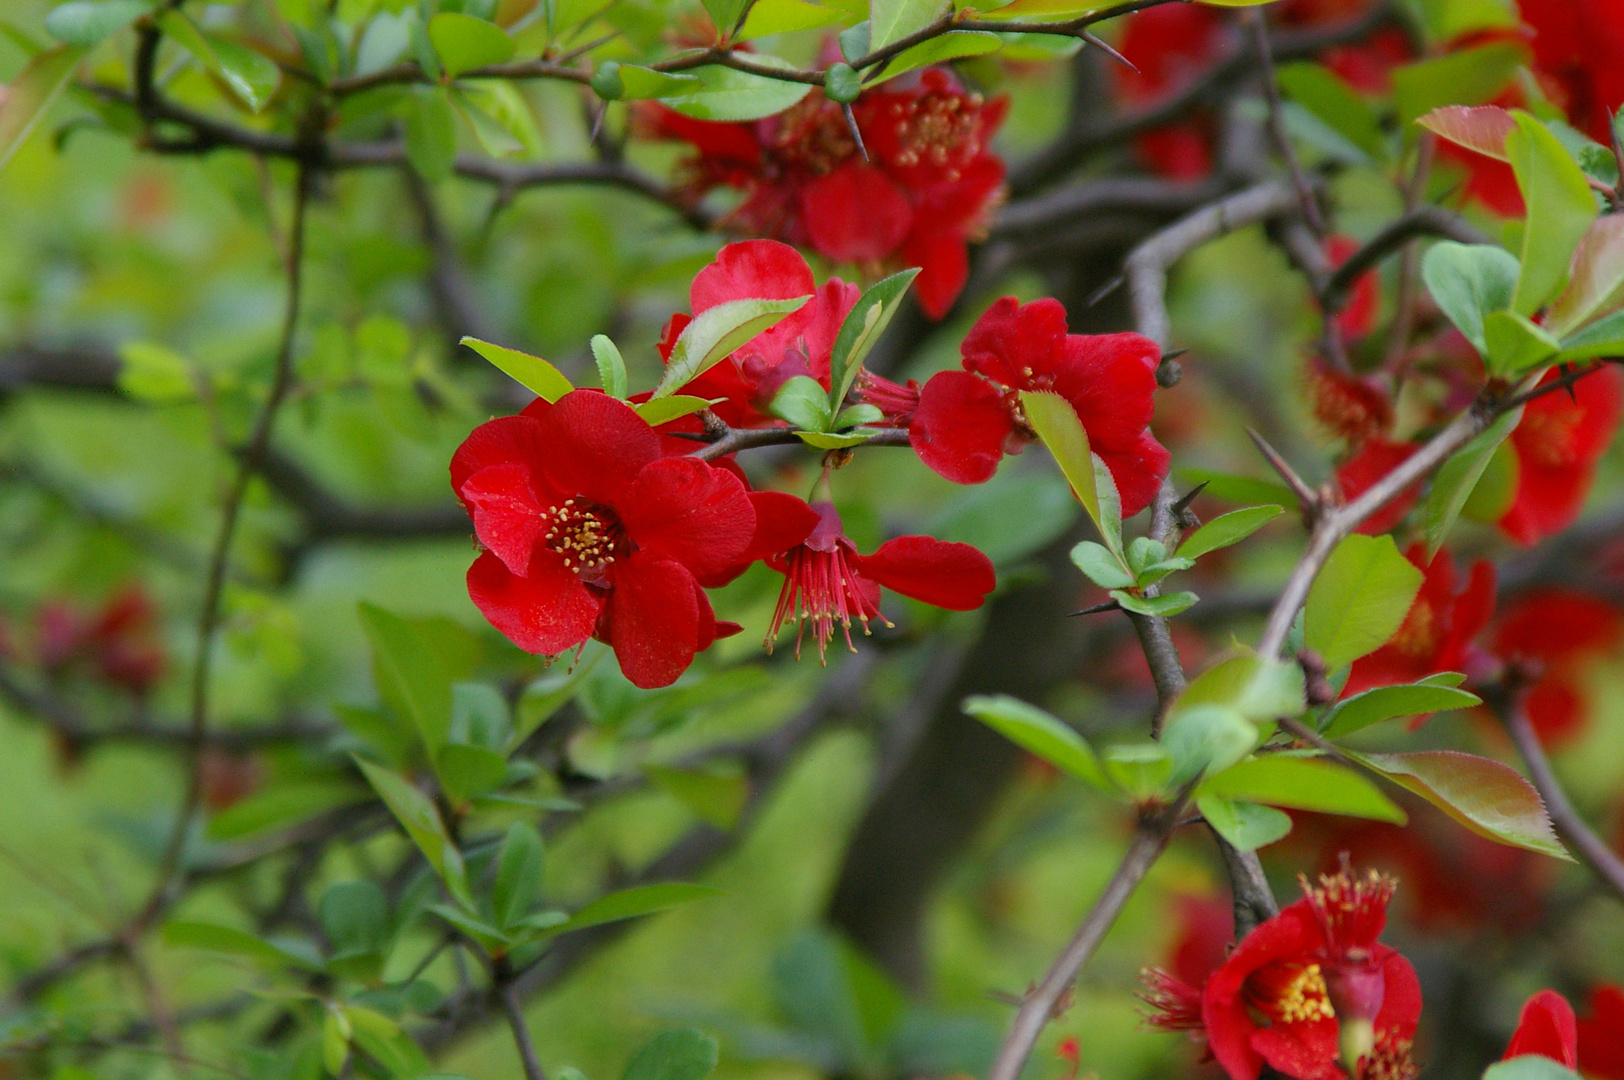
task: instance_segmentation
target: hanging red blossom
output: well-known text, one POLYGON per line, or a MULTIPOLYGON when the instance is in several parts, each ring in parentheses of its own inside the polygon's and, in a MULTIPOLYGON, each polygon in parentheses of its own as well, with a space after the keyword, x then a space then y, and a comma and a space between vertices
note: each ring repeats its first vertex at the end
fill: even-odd
POLYGON ((689 293, 693 316, 675 314, 667 324, 658 347, 663 360, 667 360, 678 337, 694 317, 722 303, 744 299, 789 299, 809 295, 811 300, 687 384, 682 392, 710 399, 726 399, 711 408, 733 427, 753 427, 779 423, 766 411, 783 383, 798 375, 810 376, 829 388, 831 352, 842 322, 860 297, 861 289, 833 277, 819 287, 807 262, 792 246, 772 240, 754 240, 728 244, 695 278, 689 293))
POLYGON ((627 679, 642 688, 670 685, 718 635, 738 632, 734 624, 718 624, 699 582, 728 571, 748 547, 756 530, 754 505, 737 475, 690 457, 662 457, 659 435, 626 404, 596 391, 575 390, 551 405, 540 399, 518 415, 482 423, 459 448, 451 461, 451 481, 485 550, 467 572, 470 597, 492 625, 525 651, 556 656, 595 637, 611 646, 627 679))
MULTIPOLYGON (((1261 925, 1240 942, 1200 991, 1200 1027, 1215 1058, 1232 1080, 1257 1080, 1265 1065, 1297 1080, 1339 1080, 1347 1074, 1339 1062, 1352 1063, 1357 1080, 1412 1078, 1418 1073, 1409 1053, 1421 1010, 1420 988, 1411 964, 1395 951, 1378 942, 1394 887, 1392 880, 1372 872, 1357 879, 1345 862, 1339 874, 1322 876, 1316 889, 1303 882, 1306 896, 1261 925)), ((1172 1009, 1157 1026, 1191 1028, 1191 988, 1162 972, 1149 997, 1153 1005, 1172 1009)))
POLYGON ((1442 550, 1428 564, 1424 543, 1413 543, 1405 553, 1411 563, 1424 571, 1424 582, 1397 633, 1383 647, 1353 662, 1344 697, 1375 687, 1413 682, 1440 672, 1465 669, 1476 638, 1493 616, 1495 596, 1495 571, 1488 559, 1474 562, 1462 586, 1451 554, 1442 550))
POLYGON ((1584 593, 1550 588, 1524 593, 1496 622, 1488 638, 1489 649, 1504 661, 1532 665, 1537 675, 1524 700, 1525 712, 1543 744, 1558 746, 1581 735, 1589 709, 1586 686, 1587 669, 1598 659, 1624 644, 1624 614, 1600 599, 1584 593))
POLYGON ((1552 1059, 1570 1069, 1578 1067, 1577 1029, 1574 1011, 1566 999, 1553 990, 1546 989, 1533 995, 1524 1003, 1519 1022, 1501 1060, 1506 1060, 1525 1055, 1538 1055, 1552 1059))
MULTIPOLYGON (((963 370, 936 373, 920 390, 908 424, 910 443, 928 467, 956 483, 980 483, 992 477, 1005 453, 1018 453, 1034 436, 1020 407, 1019 391, 1054 391, 1071 403, 1086 429, 1092 450, 1105 461, 1119 489, 1124 517, 1139 512, 1151 502, 1169 468, 1170 454, 1149 431, 1160 351, 1152 341, 1138 334, 1081 335, 1067 334, 1065 309, 1057 300, 1045 299, 1022 305, 1010 296, 996 301, 971 329, 961 345, 963 370)), ((893 398, 902 389, 889 384, 893 398)))
POLYGON ((1589 1015, 1576 1022, 1578 1067, 1585 1075, 1602 1080, 1624 1080, 1624 987, 1605 985, 1592 990, 1589 1015))
POLYGON ((638 123, 644 136, 684 140, 698 152, 685 165, 684 191, 695 201, 718 186, 742 190, 744 198, 723 224, 811 249, 832 260, 872 268, 921 267, 914 289, 921 305, 932 318, 941 318, 961 291, 968 274, 968 242, 982 235, 1001 196, 1005 167, 989 145, 1007 113, 1007 98, 987 100, 969 91, 948 70, 933 68, 903 75, 861 95, 850 107, 869 160, 864 160, 841 108, 817 90, 784 113, 748 124, 694 120, 657 104, 640 110, 638 123))
MULTIPOLYGON (((1549 392, 1529 402, 1509 442, 1518 462, 1517 485, 1510 507, 1498 522, 1502 530, 1519 543, 1532 544, 1567 527, 1578 517, 1594 480, 1596 466, 1614 437, 1624 412, 1624 375, 1610 365, 1575 382, 1572 398, 1564 391, 1549 392)), ((1561 376, 1554 368, 1542 379, 1542 385, 1561 376)))
MULTIPOLYGON (((979 608, 996 583, 995 571, 989 558, 971 545, 946 542, 923 536, 902 536, 886 542, 871 555, 862 555, 844 534, 841 520, 832 502, 807 503, 782 495, 769 507, 760 507, 764 518, 773 519, 763 528, 779 540, 799 535, 792 544, 761 553, 767 566, 784 575, 785 581, 765 640, 769 651, 786 621, 798 622, 796 657, 808 622, 812 628, 821 661, 838 624, 851 648, 851 624, 855 618, 867 633, 868 622, 882 618, 879 607, 881 586, 925 603, 959 612, 979 608)), ((764 539, 757 543, 762 549, 772 542, 764 539)))

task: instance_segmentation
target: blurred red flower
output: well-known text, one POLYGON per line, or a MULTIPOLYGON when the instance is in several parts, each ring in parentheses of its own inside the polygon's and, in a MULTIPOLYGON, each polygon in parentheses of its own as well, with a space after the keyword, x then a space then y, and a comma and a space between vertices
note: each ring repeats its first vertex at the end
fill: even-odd
POLYGON ((1624 615, 1611 605, 1586 593, 1545 587, 1520 596, 1496 621, 1488 637, 1488 648, 1503 661, 1533 665, 1535 680, 1525 699, 1525 709, 1533 727, 1545 745, 1562 745, 1582 733, 1587 706, 1585 688, 1586 667, 1624 642, 1624 615))
MULTIPOLYGON (((1166 4, 1132 14, 1127 20, 1118 48, 1136 67, 1112 66, 1111 75, 1118 97, 1131 106, 1145 107, 1188 86, 1214 64, 1232 35, 1224 19, 1211 8, 1196 4, 1166 4)), ((1210 116, 1197 112, 1192 118, 1156 127, 1137 137, 1136 148, 1154 172, 1173 180, 1196 180, 1212 171, 1214 125, 1210 116)))
MULTIPOLYGON (((1345 339, 1359 339, 1370 333, 1375 327, 1379 313, 1380 297, 1380 281, 1376 271, 1368 271, 1357 279, 1343 307, 1335 316, 1335 325, 1345 339)), ((1324 243, 1325 257, 1332 268, 1338 268, 1360 249, 1360 242, 1350 237, 1338 234, 1327 237, 1324 243)))
POLYGON ((994 303, 968 333, 961 346, 963 370, 936 373, 921 390, 909 426, 910 442, 926 466, 957 483, 980 483, 992 477, 1005 453, 1018 453, 1034 436, 1020 407, 1019 391, 1051 391, 1065 398, 1077 411, 1094 452, 1104 460, 1119 489, 1124 517, 1133 515, 1149 505, 1169 468, 1170 454, 1149 431, 1160 352, 1154 342, 1138 334, 1068 335, 1065 310, 1057 300, 1045 299, 1022 305, 1009 296, 994 303))
POLYGON ((1605 1080, 1624 1080, 1624 988, 1614 985, 1604 985, 1594 989, 1591 994, 1589 1016, 1578 1020, 1576 1025, 1579 1068, 1588 1076, 1605 1080))
MULTIPOLYGON (((1592 485, 1597 464, 1611 442, 1624 412, 1624 374, 1608 365, 1573 384, 1573 397, 1564 391, 1549 392, 1529 402, 1509 442, 1518 462, 1517 484, 1511 505, 1498 523, 1508 535, 1522 544, 1532 544, 1565 528, 1578 517, 1592 485)), ((1555 368, 1542 379, 1542 386, 1561 376, 1555 368)))
MULTIPOLYGON (((1378 435, 1364 440, 1336 470, 1336 479, 1345 501, 1353 501, 1411 456, 1417 448, 1417 444, 1394 442, 1378 435)), ((1359 527, 1359 532, 1373 535, 1385 532, 1397 525, 1414 505, 1419 496, 1420 484, 1419 479, 1366 519, 1359 527)))
POLYGON ((1381 435, 1391 427, 1393 412, 1389 394, 1373 381, 1336 368, 1320 357, 1310 361, 1307 373, 1307 392, 1316 419, 1331 432, 1357 444, 1368 438, 1381 435))
POLYGON ((982 234, 1001 196, 1005 167, 988 146, 1007 113, 1007 98, 986 99, 965 89, 950 71, 933 68, 902 76, 861 95, 851 108, 868 160, 853 139, 841 107, 816 91, 784 113, 751 123, 726 123, 692 119, 660 105, 645 106, 636 116, 643 136, 686 141, 697 153, 685 163, 684 191, 695 201, 718 186, 743 191, 745 199, 727 215, 727 225, 811 249, 832 260, 872 268, 921 267, 915 288, 920 304, 932 318, 941 318, 961 291, 968 274, 967 243, 982 234))
POLYGON ((1578 1067, 1577 1031, 1574 1011, 1566 999, 1553 990, 1546 989, 1535 993, 1525 1002, 1516 1028, 1501 1060, 1527 1055, 1540 1055, 1556 1061, 1570 1069, 1578 1067))
POLYGON ((34 653, 43 670, 52 675, 60 675, 82 660, 89 663, 99 678, 138 697, 146 697, 166 672, 169 657, 160 637, 157 608, 140 584, 130 583, 117 590, 94 614, 87 616, 67 601, 55 600, 44 603, 35 614, 34 653))
POLYGON ((611 645, 627 679, 642 688, 670 685, 719 634, 737 633, 737 625, 717 623, 699 581, 729 570, 749 546, 755 530, 755 510, 742 482, 733 473, 690 457, 662 457, 659 435, 627 405, 597 391, 575 390, 552 405, 539 399, 518 415, 482 423, 455 452, 450 469, 452 483, 485 549, 467 572, 470 597, 492 625, 525 651, 554 656, 595 637, 611 645))
POLYGON ((1375 687, 1409 683, 1440 672, 1462 670, 1473 648, 1472 642, 1491 620, 1495 599, 1495 569, 1487 559, 1473 563, 1462 586, 1451 554, 1443 549, 1427 564, 1425 544, 1416 542, 1404 552, 1411 563, 1424 571, 1423 584, 1397 633, 1379 649, 1353 662, 1344 697, 1375 687))
POLYGON ((1624 7, 1615 0, 1518 0, 1523 22, 1533 30, 1534 69, 1544 90, 1567 115, 1574 125, 1605 146, 1611 145, 1609 130, 1612 113, 1624 104, 1624 68, 1618 61, 1624 53, 1624 7))

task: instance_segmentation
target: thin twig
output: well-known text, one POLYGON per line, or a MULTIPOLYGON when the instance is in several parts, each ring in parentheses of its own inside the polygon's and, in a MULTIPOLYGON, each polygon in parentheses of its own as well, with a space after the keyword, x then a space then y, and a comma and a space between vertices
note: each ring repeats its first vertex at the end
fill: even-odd
POLYGON ((498 991, 504 1012, 513 1035, 526 1080, 546 1080, 546 1075, 539 1062, 530 1031, 516 987, 509 981, 501 985, 498 991))
POLYGON ((1266 18, 1261 8, 1249 8, 1245 15, 1253 35, 1268 107, 1270 132, 1288 168, 1304 219, 1319 240, 1324 241, 1327 231, 1314 188, 1295 151, 1286 128, 1282 101, 1279 92, 1274 59, 1266 18))

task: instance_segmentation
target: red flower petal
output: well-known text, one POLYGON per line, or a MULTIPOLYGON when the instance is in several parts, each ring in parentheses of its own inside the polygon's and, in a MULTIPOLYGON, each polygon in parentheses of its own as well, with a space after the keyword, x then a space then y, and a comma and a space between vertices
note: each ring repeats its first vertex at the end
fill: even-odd
MULTIPOLYGON (((1258 1080, 1265 1059, 1251 1038, 1258 1029, 1244 998, 1243 987, 1248 977, 1273 960, 1305 955, 1317 949, 1324 939, 1307 901, 1298 901, 1254 929, 1234 950, 1208 982, 1203 992, 1203 1017, 1211 1052, 1232 1080, 1258 1080)), ((1333 1023, 1333 1057, 1335 1051, 1333 1023)))
MULTIPOLYGON (((462 500, 462 487, 473 474, 486 467, 514 462, 526 463, 532 470, 548 455, 542 429, 535 417, 520 415, 493 419, 476 427, 454 453, 450 465, 451 486, 462 500)), ((538 491, 538 497, 552 496, 553 490, 538 491)), ((532 485, 546 482, 539 475, 533 478, 532 485)))
POLYGON ((546 449, 538 470, 556 490, 604 505, 614 505, 645 465, 661 457, 659 436, 628 404, 598 392, 578 389, 563 396, 538 422, 537 441, 546 449))
MULTIPOLYGON (((692 574, 678 564, 640 551, 611 567, 608 575, 611 587, 595 635, 612 647, 623 674, 637 687, 648 689, 671 685, 687 670, 697 652, 700 635, 700 614, 697 587, 692 574)), ((706 631, 714 635, 714 624, 706 631)))
POLYGON ((1624 990, 1616 986, 1602 986, 1593 991, 1590 1002, 1591 1015, 1577 1023, 1578 1057, 1580 1067, 1585 1074, 1605 1080, 1624 1080, 1624 1031, 1624 990))
POLYGON ((1377 944, 1375 954, 1381 964, 1384 990, 1383 1004, 1373 1022, 1377 1034, 1394 1034, 1404 1039, 1412 1039, 1419 1024, 1422 1007, 1421 987, 1413 967, 1407 959, 1391 948, 1377 944))
POLYGON ((545 507, 540 504, 530 482, 532 472, 520 462, 508 462, 482 468, 464 483, 461 490, 463 500, 472 517, 475 531, 481 542, 515 574, 527 575, 534 545, 543 532, 545 507))
MULTIPOLYGON (((1362 444, 1351 457, 1336 469, 1336 478, 1346 500, 1352 501, 1385 476, 1415 452, 1417 445, 1410 443, 1395 443, 1379 438, 1371 438, 1362 444)), ((1358 529, 1361 533, 1380 534, 1395 526, 1408 512, 1418 498, 1420 486, 1419 480, 1369 517, 1358 529)))
POLYGON ((747 298, 786 299, 809 295, 816 290, 813 274, 803 257, 791 246, 772 240, 749 240, 725 245, 713 261, 697 274, 690 289, 691 308, 695 315, 721 303, 747 298))
POLYGON ((1014 297, 1003 297, 990 306, 967 334, 960 347, 964 367, 1011 389, 1027 388, 1033 375, 1051 373, 1058 363, 1067 333, 1065 309, 1057 300, 1047 298, 1022 305, 1014 297))
POLYGON ((491 624, 521 649, 536 654, 555 655, 581 644, 592 635, 602 604, 601 596, 583 585, 575 573, 564 567, 560 555, 542 547, 532 559, 528 576, 522 577, 512 574, 497 556, 489 552, 479 555, 466 574, 470 598, 491 624))
POLYGON ((896 248, 908 234, 913 220, 913 208, 900 190, 876 167, 854 160, 806 184, 800 195, 801 214, 811 246, 826 257, 841 262, 873 262, 882 260, 896 248))
POLYGON ((1062 347, 1062 358, 1055 372, 1054 390, 1068 399, 1077 411, 1095 452, 1130 448, 1138 441, 1152 418, 1156 386, 1155 370, 1160 360, 1160 349, 1151 340, 1133 332, 1103 335, 1066 335, 1062 347))
POLYGON ((1338 1063, 1339 1051, 1339 1025, 1334 1017, 1314 1021, 1280 1024, 1254 1030, 1250 1039, 1252 1047, 1270 1066, 1294 1080, 1343 1080, 1345 1073, 1338 1063))
POLYGON ((734 474, 691 457, 664 458, 647 465, 625 492, 618 508, 629 538, 650 557, 674 561, 698 577, 726 570, 747 550, 755 528, 755 514, 743 484, 734 474))
POLYGON ((871 555, 850 558, 859 572, 884 587, 923 602, 949 610, 964 611, 978 609, 997 583, 991 559, 969 544, 946 542, 923 536, 903 536, 887 542, 871 555))
POLYGON ((1149 431, 1143 431, 1132 447, 1126 450, 1099 450, 1102 460, 1110 471, 1118 489, 1122 515, 1128 518, 1138 513, 1152 503, 1169 471, 1171 454, 1149 431))
POLYGON ((945 371, 932 376, 920 390, 919 403, 909 427, 909 441, 925 465, 949 480, 963 484, 980 483, 992 478, 1001 461, 1008 441, 1016 432, 1014 421, 999 390, 986 380, 964 371, 945 371))
MULTIPOLYGON (((1498 524, 1514 539, 1527 545, 1564 529, 1576 519, 1589 493, 1597 461, 1610 443, 1624 413, 1624 374, 1609 366, 1575 383, 1573 399, 1561 392, 1547 394, 1530 402, 1509 441, 1519 462, 1517 489, 1512 504, 1498 524)), ((1560 376, 1554 368, 1541 383, 1560 376)))
POLYGON ((967 244, 963 236, 947 232, 930 232, 922 234, 918 229, 904 243, 899 256, 904 264, 919 267, 921 271, 914 283, 914 293, 928 318, 939 320, 945 315, 962 290, 967 280, 969 267, 967 244))
POLYGON ((1505 1060, 1524 1055, 1540 1055, 1554 1060, 1572 1070, 1578 1067, 1578 1036, 1574 1010, 1565 998, 1553 990, 1545 989, 1531 996, 1524 1004, 1517 1027, 1501 1060, 1505 1060))

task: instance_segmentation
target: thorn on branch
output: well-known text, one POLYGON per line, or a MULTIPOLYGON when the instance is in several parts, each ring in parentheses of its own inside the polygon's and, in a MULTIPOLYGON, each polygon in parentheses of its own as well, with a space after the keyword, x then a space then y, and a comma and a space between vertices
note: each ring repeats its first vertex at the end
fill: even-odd
POLYGON ((1108 280, 1094 292, 1085 299, 1084 304, 1085 308, 1092 308, 1114 292, 1124 284, 1126 279, 1126 275, 1118 274, 1108 280))
POLYGON ((1118 600, 1112 599, 1101 603, 1068 613, 1068 617, 1096 614, 1122 609, 1118 600))
POLYGON ((870 161, 859 127, 856 121, 851 103, 842 103, 841 109, 849 131, 864 162, 870 161))
POLYGON ((1256 429, 1248 428, 1247 433, 1265 459, 1275 470, 1298 498, 1306 518, 1317 515, 1322 507, 1323 500, 1321 494, 1309 486, 1297 473, 1279 452, 1274 449, 1256 429))
POLYGON ((1084 29, 1079 35, 1086 43, 1099 49, 1113 60, 1138 74, 1140 69, 1117 50, 1094 34, 1084 29))
POLYGON ((1188 530, 1200 526, 1200 521, 1190 508, 1191 504, 1204 490, 1211 481, 1202 481, 1171 505, 1170 511, 1181 530, 1188 530))
POLYGON ((1336 700, 1338 693, 1328 680, 1325 662, 1317 651, 1305 647, 1296 653, 1296 658, 1305 675, 1306 700, 1310 706, 1326 705, 1336 700))

